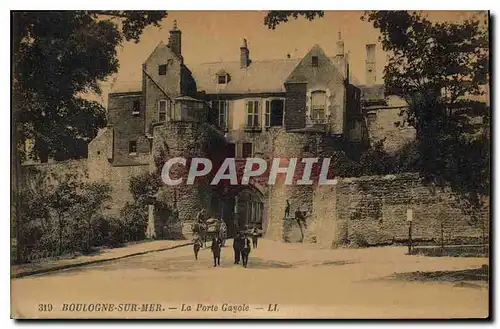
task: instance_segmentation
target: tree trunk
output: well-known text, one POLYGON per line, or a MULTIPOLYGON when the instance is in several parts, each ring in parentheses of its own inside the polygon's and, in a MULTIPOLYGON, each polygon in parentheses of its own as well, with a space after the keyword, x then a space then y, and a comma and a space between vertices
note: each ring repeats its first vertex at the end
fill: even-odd
POLYGON ((91 246, 92 248, 91 243, 91 216, 88 220, 88 225, 87 242, 87 251, 90 252, 91 250, 91 246))
POLYGON ((13 183, 11 187, 12 188, 11 195, 15 200, 15 203, 12 215, 13 224, 15 225, 16 253, 16 262, 22 262, 22 251, 24 247, 21 241, 22 239, 21 234, 22 230, 21 228, 20 207, 21 173, 21 164, 19 152, 19 138, 17 128, 13 122, 13 130, 14 132, 12 150, 12 159, 15 163, 12 167, 14 172, 12 174, 12 179, 13 183))
MULTIPOLYGON (((16 262, 22 262, 22 252, 23 248, 21 240, 20 207, 20 197, 19 199, 21 183, 21 161, 19 151, 20 138, 17 120, 19 109, 19 99, 16 99, 17 92, 12 92, 12 118, 11 127, 13 134, 13 138, 11 148, 12 152, 11 155, 13 163, 12 162, 11 183, 11 195, 15 200, 14 206, 15 208, 11 210, 12 223, 15 223, 16 255, 16 262)), ((19 14, 12 14, 13 54, 18 54, 19 46, 21 41, 19 24, 17 18, 19 14)), ((15 65, 13 64, 12 76, 15 77, 15 65)), ((17 79, 13 79, 13 91, 17 90, 14 87, 17 79)))
POLYGON ((59 230, 59 246, 58 255, 61 255, 62 253, 62 249, 63 231, 62 218, 62 214, 58 214, 59 230))

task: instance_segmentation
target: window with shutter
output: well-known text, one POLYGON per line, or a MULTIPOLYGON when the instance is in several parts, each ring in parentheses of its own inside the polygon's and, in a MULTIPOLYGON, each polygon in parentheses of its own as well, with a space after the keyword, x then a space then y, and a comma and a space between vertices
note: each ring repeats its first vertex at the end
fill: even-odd
POLYGON ((314 91, 311 95, 311 120, 315 123, 324 123, 326 122, 325 118, 326 106, 326 92, 324 91, 314 91))
POLYGON ((260 126, 260 101, 256 100, 247 101, 246 107, 247 109, 247 115, 246 126, 249 128, 259 128, 260 126))
POLYGON ((171 108, 171 102, 168 100, 159 100, 158 105, 158 122, 164 122, 168 119, 172 120, 173 118, 171 108))

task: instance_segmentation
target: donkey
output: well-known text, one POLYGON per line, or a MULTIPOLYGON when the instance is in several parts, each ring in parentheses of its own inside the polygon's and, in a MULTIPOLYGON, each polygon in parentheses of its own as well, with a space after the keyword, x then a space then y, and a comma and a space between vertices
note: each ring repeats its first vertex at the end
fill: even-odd
POLYGON ((214 266, 215 268, 218 264, 220 267, 220 261, 222 245, 222 241, 219 237, 215 237, 212 239, 212 243, 211 248, 213 254, 214 260, 214 266))
POLYGON ((242 242, 241 249, 241 254, 244 268, 247 268, 248 261, 249 255, 251 251, 251 244, 250 240, 246 237, 245 237, 242 242))

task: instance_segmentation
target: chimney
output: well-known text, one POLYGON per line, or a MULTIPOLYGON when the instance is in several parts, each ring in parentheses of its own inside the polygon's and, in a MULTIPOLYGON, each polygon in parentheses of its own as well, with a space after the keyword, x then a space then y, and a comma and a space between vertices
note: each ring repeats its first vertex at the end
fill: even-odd
POLYGON ((240 48, 240 67, 242 68, 246 68, 248 67, 250 63, 249 52, 246 39, 243 39, 243 43, 241 47, 240 48))
POLYGON ((366 46, 366 84, 369 85, 374 85, 376 82, 376 68, 375 53, 375 49, 376 45, 374 44, 369 44, 367 45, 366 46))
POLYGON ((338 39, 336 43, 336 55, 338 59, 340 59, 344 57, 344 43, 342 40, 341 31, 339 31, 338 34, 338 39))
POLYGON ((174 53, 180 57, 182 57, 181 46, 181 31, 178 29, 176 20, 174 20, 172 29, 168 32, 170 32, 169 44, 168 45, 174 53))
POLYGON ((349 64, 350 56, 350 51, 348 51, 348 52, 345 56, 345 76, 346 82, 348 85, 351 81, 350 62, 349 64))

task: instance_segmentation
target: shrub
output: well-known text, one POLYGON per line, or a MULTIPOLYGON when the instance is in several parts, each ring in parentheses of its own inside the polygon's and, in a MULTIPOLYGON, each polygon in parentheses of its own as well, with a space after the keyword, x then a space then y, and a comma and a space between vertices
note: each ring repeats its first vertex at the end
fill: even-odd
POLYGON ((124 234, 124 224, 117 218, 112 216, 108 216, 100 215, 94 220, 93 231, 93 245, 96 246, 119 247, 122 246, 125 241, 124 234))
POLYGON ((124 225, 122 221, 115 217, 108 216, 107 218, 109 225, 109 229, 105 245, 109 247, 119 247, 123 245, 126 241, 124 236, 125 234, 124 225))
POLYGON ((121 210, 121 220, 124 226, 124 237, 125 241, 139 241, 145 239, 147 226, 147 215, 145 211, 145 207, 139 204, 135 203, 129 203, 127 202, 121 210))
POLYGON ((364 234, 357 232, 355 232, 351 241, 351 246, 355 248, 365 248, 370 246, 364 234))

